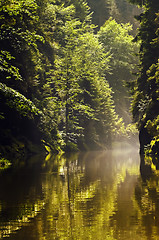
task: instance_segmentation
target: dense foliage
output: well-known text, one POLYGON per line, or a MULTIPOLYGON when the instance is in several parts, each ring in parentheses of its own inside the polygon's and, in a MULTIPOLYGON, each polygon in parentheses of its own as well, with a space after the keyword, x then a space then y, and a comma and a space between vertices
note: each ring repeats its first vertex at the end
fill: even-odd
MULTIPOLYGON (((106 148, 110 145, 113 138, 117 133, 125 131, 123 122, 118 116, 115 111, 115 107, 112 95, 112 91, 106 78, 115 66, 115 62, 119 62, 119 56, 123 55, 123 50, 117 55, 113 54, 117 45, 117 33, 126 45, 121 48, 125 48, 131 49, 128 53, 125 59, 121 60, 125 65, 128 57, 133 54, 131 41, 132 37, 128 35, 129 25, 118 26, 115 21, 111 20, 102 28, 98 35, 94 33, 94 26, 92 23, 90 8, 85 0, 78 1, 76 0, 67 1, 59 0, 32 1, 28 0, 0 0, 0 7, 0 104, 1 110, 0 115, 1 153, 12 152, 13 148, 19 153, 23 148, 27 148, 28 152, 37 151, 32 145, 41 146, 41 142, 55 151, 63 150, 92 149, 106 148), (115 42, 103 41, 103 31, 108 25, 116 35, 115 42), (115 29, 119 27, 120 30, 115 33, 115 29), (112 51, 108 51, 111 47, 112 51)), ((129 62, 128 71, 131 69, 131 63, 129 62)), ((114 36, 110 34, 112 40, 114 36)), ((105 31, 105 35, 109 32, 105 31)))
POLYGON ((143 7, 143 13, 137 18, 140 22, 140 27, 139 32, 136 38, 141 43, 139 57, 140 55, 139 73, 136 82, 134 83, 133 90, 134 98, 132 107, 134 120, 137 122, 140 133, 141 152, 144 152, 144 147, 148 147, 147 151, 155 153, 157 157, 159 150, 159 137, 158 133, 159 119, 159 84, 158 80, 159 72, 159 65, 158 61, 159 57, 159 18, 158 16, 159 4, 158 0, 151 0, 153 1, 145 0, 144 2, 140 0, 131 0, 131 1, 143 7))
POLYGON ((108 58, 103 52, 102 47, 94 35, 92 27, 90 23, 89 8, 83 0, 79 3, 71 4, 63 3, 63 1, 46 1, 42 2, 36 1, 11 1, 1 1, 0 14, 0 23, 1 65, 0 69, 1 73, 1 131, 3 137, 1 139, 2 152, 8 140, 12 136, 21 139, 25 137, 33 142, 33 138, 37 134, 36 143, 41 138, 54 149, 63 148, 67 145, 71 149, 78 146, 87 148, 88 142, 91 144, 100 143, 99 132, 105 133, 106 139, 112 132, 112 126, 114 115, 113 104, 111 98, 111 91, 103 75, 103 71, 108 67, 108 58), (79 6, 83 11, 83 16, 78 16, 79 6), (35 116, 41 112, 42 117, 35 116), (103 86, 104 95, 101 91, 101 86, 103 86))

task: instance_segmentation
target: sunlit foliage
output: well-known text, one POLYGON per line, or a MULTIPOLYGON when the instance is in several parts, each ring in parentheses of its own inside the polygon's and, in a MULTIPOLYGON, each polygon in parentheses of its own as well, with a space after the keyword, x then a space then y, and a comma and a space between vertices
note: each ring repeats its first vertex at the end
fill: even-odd
POLYGON ((126 84, 132 81, 135 77, 131 74, 135 71, 135 64, 139 61, 136 55, 138 50, 138 44, 133 43, 133 37, 130 33, 132 29, 132 27, 129 23, 125 24, 118 24, 114 19, 110 18, 110 19, 106 21, 104 25, 99 29, 98 35, 99 41, 103 44, 104 52, 109 54, 110 60, 109 67, 110 65, 110 71, 105 73, 111 87, 113 91, 113 98, 115 102, 116 110, 119 115, 123 117, 125 121, 130 122, 130 115, 128 114, 130 106, 130 101, 128 92, 128 88, 126 88, 126 84))
MULTIPOLYGON (((112 97, 112 92, 105 77, 105 73, 109 71, 110 57, 103 47, 94 33, 94 25, 91 24, 91 14, 90 9, 85 0, 77 1, 73 0, 68 2, 47 0, 43 1, 35 1, 25 0, 15 1, 10 0, 6 1, 1 1, 0 12, 0 39, 1 49, 0 58, 1 90, 2 96, 0 117, 3 128, 1 132, 6 137, 1 139, 4 151, 7 140, 7 130, 9 129, 8 139, 13 136, 20 139, 27 138, 26 132, 30 132, 29 141, 33 141, 35 135, 38 142, 42 140, 51 149, 55 151, 66 150, 88 149, 106 147, 111 144, 111 140, 114 134, 122 125, 115 112, 112 97), (10 117, 12 114, 12 126, 10 130, 11 121, 10 117)), ((26 140, 24 145, 27 145, 26 140)))

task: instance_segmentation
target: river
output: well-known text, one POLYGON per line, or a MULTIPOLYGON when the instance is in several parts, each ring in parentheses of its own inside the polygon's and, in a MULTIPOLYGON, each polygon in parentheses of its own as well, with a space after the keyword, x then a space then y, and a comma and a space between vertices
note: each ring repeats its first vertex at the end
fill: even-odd
POLYGON ((64 156, 59 155, 48 158, 41 164, 40 155, 28 160, 27 162, 0 172, 0 239, 15 240, 51 240, 55 239, 62 240, 72 240, 76 239, 83 240, 93 239, 98 240, 113 240, 117 239, 126 240, 155 240, 159 239, 159 182, 157 177, 146 179, 141 177, 140 172, 140 158, 138 149, 131 148, 127 146, 121 146, 108 151, 98 152, 77 153, 64 156))

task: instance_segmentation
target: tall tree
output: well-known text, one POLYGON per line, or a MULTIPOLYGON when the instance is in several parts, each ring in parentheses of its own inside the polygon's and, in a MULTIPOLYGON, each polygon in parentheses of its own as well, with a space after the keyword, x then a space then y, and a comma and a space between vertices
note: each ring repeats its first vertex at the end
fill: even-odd
POLYGON ((60 48, 55 64, 56 70, 54 80, 55 87, 59 95, 61 103, 63 107, 63 119, 60 126, 61 128, 61 133, 65 136, 68 147, 75 145, 83 148, 102 147, 112 141, 109 138, 113 132, 113 126, 115 126, 115 121, 117 117, 114 110, 113 103, 111 99, 111 91, 107 82, 104 76, 104 72, 108 70, 109 59, 107 55, 104 51, 96 36, 93 33, 93 26, 88 25, 87 21, 81 22, 72 18, 75 13, 74 6, 67 8, 69 14, 63 26, 62 24, 60 33, 63 33, 63 38, 59 40, 60 48))
POLYGON ((143 1, 139 0, 132 0, 130 1, 143 7, 143 13, 137 18, 140 22, 140 27, 139 32, 136 38, 141 43, 139 52, 140 60, 138 76, 133 89, 134 93, 133 107, 132 105, 134 120, 137 122, 140 133, 141 152, 144 153, 144 147, 149 144, 153 151, 157 153, 159 148, 158 143, 158 118, 159 114, 158 85, 158 66, 159 52, 158 31, 159 27, 158 22, 158 18, 159 2, 156 0, 149 1, 147 0, 143 1))
POLYGON ((103 45, 105 53, 108 53, 110 57, 110 70, 106 72, 106 77, 113 91, 113 98, 115 102, 116 110, 119 115, 124 118, 125 122, 129 122, 131 121, 130 113, 129 115, 130 102, 128 90, 126 87, 126 83, 130 82, 135 78, 132 74, 135 70, 135 63, 137 63, 138 59, 136 55, 138 50, 138 44, 133 44, 133 36, 130 34, 132 27, 130 24, 118 24, 114 19, 110 18, 110 19, 106 21, 104 25, 102 26, 98 32, 98 36, 99 40, 103 45))

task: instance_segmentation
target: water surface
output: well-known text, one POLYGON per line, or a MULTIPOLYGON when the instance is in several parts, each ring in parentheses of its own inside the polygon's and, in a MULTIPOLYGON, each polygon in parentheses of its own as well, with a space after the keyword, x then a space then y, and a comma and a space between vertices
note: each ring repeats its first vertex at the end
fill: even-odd
POLYGON ((140 175, 140 161, 138 149, 120 147, 110 151, 81 153, 73 154, 66 156, 53 156, 40 165, 37 160, 31 159, 26 164, 0 172, 0 239, 17 240, 30 240, 77 239, 86 240, 90 239, 103 240, 112 240, 119 239, 123 240, 132 239, 132 240, 159 239, 159 182, 157 177, 150 178, 149 180, 142 179, 140 175))

